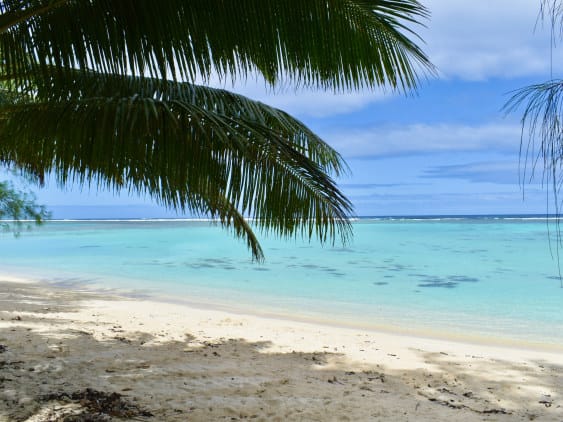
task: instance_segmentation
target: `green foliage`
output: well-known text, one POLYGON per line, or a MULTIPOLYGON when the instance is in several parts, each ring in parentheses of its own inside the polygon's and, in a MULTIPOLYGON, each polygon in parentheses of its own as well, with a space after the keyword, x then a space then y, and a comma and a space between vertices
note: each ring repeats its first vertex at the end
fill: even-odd
MULTIPOLYGON (((520 152, 523 185, 539 171, 542 175, 542 183, 550 185, 551 191, 547 198, 547 214, 554 214, 556 218, 556 234, 557 246, 555 250, 559 271, 560 284, 563 289, 563 277, 561 269, 560 248, 563 244, 563 237, 561 231, 561 212, 563 205, 559 196, 563 183, 563 80, 553 78, 553 57, 551 57, 551 77, 549 81, 524 87, 514 92, 512 96, 504 107, 507 112, 513 112, 519 109, 524 109, 521 121, 522 129, 520 152)), ((563 2, 559 0, 541 0, 540 17, 543 21, 548 21, 551 29, 551 55, 553 55, 556 34, 559 26, 559 33, 563 36, 563 2)))
MULTIPOLYGON (((532 179, 539 163, 542 172, 544 181, 553 182, 554 193, 557 194, 562 182, 558 175, 563 160, 562 151, 563 146, 561 112, 563 104, 563 81, 553 80, 548 82, 525 87, 515 92, 504 107, 510 112, 520 108, 525 109, 522 116, 523 136, 527 127, 527 142, 521 144, 521 158, 523 162, 523 182, 532 179)), ((557 214, 560 206, 556 201, 554 210, 557 214)))
POLYGON ((17 76, 24 68, 43 73, 49 65, 56 65, 60 74, 78 68, 113 74, 129 74, 159 78, 178 77, 193 83, 198 76, 208 79, 212 75, 245 77, 256 70, 273 84, 286 77, 297 83, 338 89, 382 85, 410 88, 416 85, 415 65, 431 68, 425 55, 405 34, 412 33, 408 26, 429 15, 427 10, 415 0, 286 0, 282 1, 266 0, 162 0, 13 0, 0 3, 0 29, 5 28, 0 46, 7 74, 17 76))
POLYGON ((45 219, 49 218, 49 214, 46 210, 44 206, 37 205, 33 194, 14 189, 13 185, 8 182, 0 182, 0 226, 7 231, 12 231, 16 235, 20 234, 21 229, 29 225, 29 223, 34 223, 38 225, 43 223, 45 219))
MULTIPOLYGON (((508 112, 514 112, 518 110, 523 110, 521 121, 522 127, 522 134, 520 151, 521 165, 521 180, 523 184, 533 179, 537 173, 541 173, 542 182, 551 186, 553 201, 547 200, 548 212, 559 216, 562 205, 557 197, 563 182, 563 127, 563 80, 552 78, 548 81, 524 87, 515 91, 503 108, 508 112)), ((552 32, 552 37, 556 37, 556 29, 558 25, 563 31, 563 3, 559 0, 541 0, 540 17, 543 21, 548 21, 552 32)))
POLYGON ((346 241, 351 234, 348 217, 353 211, 350 202, 341 194, 333 178, 347 170, 340 155, 302 123, 282 111, 228 91, 197 85, 196 80, 207 81, 216 74, 222 81, 244 79, 258 73, 273 87, 288 83, 341 91, 353 89, 383 87, 406 92, 417 87, 419 75, 434 72, 431 63, 409 36, 417 37, 410 29, 429 14, 416 0, 234 0, 7 0, 0 3, 0 80, 5 91, 0 99, 0 161, 36 176, 54 172, 61 184, 71 181, 150 195, 169 208, 212 216, 245 240, 257 260, 263 257, 260 245, 246 218, 254 219, 253 227, 282 236, 316 237, 323 242, 346 241))

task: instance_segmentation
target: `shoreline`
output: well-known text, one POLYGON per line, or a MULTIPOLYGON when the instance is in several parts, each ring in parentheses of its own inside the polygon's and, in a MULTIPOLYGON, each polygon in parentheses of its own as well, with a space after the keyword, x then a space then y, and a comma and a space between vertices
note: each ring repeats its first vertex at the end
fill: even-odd
MULTIPOLYGON (((361 324, 354 320, 345 321, 320 317, 320 313, 306 315, 300 314, 290 314, 291 310, 285 309, 274 310, 252 309, 247 303, 235 308, 232 304, 208 301, 204 298, 192 300, 180 299, 158 295, 138 298, 145 301, 167 304, 205 311, 217 311, 239 317, 246 317, 293 323, 305 324, 314 327, 322 327, 329 330, 333 329, 349 331, 360 331, 376 335, 386 335, 447 343, 504 349, 517 349, 529 352, 563 354, 563 344, 549 343, 538 341, 526 341, 510 337, 493 337, 493 335, 455 333, 451 331, 441 331, 435 328, 426 328, 418 327, 410 329, 400 325, 382 324, 361 324)), ((126 296, 136 300, 135 296, 126 296)))
POLYGON ((215 420, 226 418, 266 420, 445 420, 530 420, 562 420, 563 413, 563 354, 516 348, 467 343, 256 316, 136 298, 119 297, 112 293, 80 291, 21 281, 1 283, 0 342, 6 350, 0 354, 3 367, 5 393, 0 393, 0 420, 18 420, 22 415, 41 422, 40 412, 76 411, 76 404, 43 399, 48 392, 69 392, 91 389, 122 394, 153 414, 156 420, 215 420))
POLYGON ((413 328, 408 328, 403 325, 394 325, 383 323, 360 324, 358 320, 340 320, 327 318, 320 312, 305 314, 291 314, 292 310, 281 308, 271 310, 245 303, 241 303, 236 306, 226 301, 212 300, 206 297, 178 298, 163 294, 159 294, 152 291, 133 291, 117 288, 96 287, 95 284, 84 285, 80 282, 43 282, 20 274, 0 273, 0 281, 35 284, 39 284, 49 288, 60 289, 65 289, 97 295, 109 295, 128 300, 150 302, 189 308, 201 311, 215 311, 239 317, 245 317, 304 324, 332 329, 360 331, 377 335, 386 335, 432 341, 510 350, 517 349, 526 352, 534 352, 552 354, 560 353, 563 357, 563 344, 549 343, 534 339, 526 341, 518 338, 479 333, 459 333, 450 330, 446 331, 439 328, 418 326, 413 328))

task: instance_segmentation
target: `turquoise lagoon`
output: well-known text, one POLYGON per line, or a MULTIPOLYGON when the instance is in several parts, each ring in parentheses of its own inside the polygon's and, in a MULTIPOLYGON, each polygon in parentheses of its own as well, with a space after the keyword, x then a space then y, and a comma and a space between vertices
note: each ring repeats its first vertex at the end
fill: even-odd
POLYGON ((563 347, 563 291, 559 277, 553 227, 549 233, 546 218, 500 217, 431 218, 363 218, 353 223, 354 237, 349 245, 321 246, 315 242, 261 237, 266 257, 265 263, 255 263, 242 242, 211 222, 178 220, 52 221, 17 238, 5 233, 0 241, 1 273, 24 276, 59 286, 100 290, 113 289, 127 295, 156 297, 162 300, 223 308, 238 312, 259 314, 368 329, 387 330, 450 338, 470 338, 474 340, 563 347))

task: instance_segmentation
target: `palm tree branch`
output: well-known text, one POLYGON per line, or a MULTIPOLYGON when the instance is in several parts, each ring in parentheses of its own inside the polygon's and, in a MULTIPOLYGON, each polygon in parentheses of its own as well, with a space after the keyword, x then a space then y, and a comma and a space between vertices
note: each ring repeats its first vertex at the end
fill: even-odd
POLYGON ((522 123, 521 158, 524 162, 523 164, 524 182, 527 178, 526 173, 529 164, 532 178, 539 163, 543 164, 543 174, 544 180, 553 182, 555 191, 559 191, 560 185, 556 176, 563 156, 563 128, 562 124, 563 100, 563 80, 555 80, 528 86, 515 91, 504 107, 507 112, 512 112, 523 107, 522 123), (525 134, 528 140, 526 144, 524 142, 525 134))
POLYGON ((53 10, 56 8, 61 6, 71 0, 49 0, 51 1, 38 2, 13 2, 5 1, 0 4, 0 33, 6 32, 8 30, 12 27, 25 22, 30 18, 40 16, 53 10))
MULTIPOLYGON (((344 241, 351 235, 347 218, 351 211, 351 205, 339 191, 328 173, 340 171, 342 167, 339 155, 317 137, 308 138, 310 131, 283 113, 278 115, 275 109, 221 90, 212 90, 207 93, 208 102, 202 101, 206 88, 170 83, 168 92, 159 82, 149 90, 150 81, 131 78, 131 84, 145 84, 145 90, 134 88, 135 96, 113 92, 111 96, 77 98, 54 89, 43 98, 43 87, 38 83, 37 98, 29 103, 3 107, 0 117, 1 158, 31 171, 53 171, 63 184, 70 180, 150 194, 166 205, 175 209, 224 215, 224 210, 213 209, 203 203, 211 198, 223 198, 243 214, 257 219, 256 226, 285 236, 301 234, 311 237, 315 235, 322 241, 335 240, 337 232, 344 241)), ((226 223, 235 225, 235 233, 251 237, 239 219, 232 217, 226 223)), ((98 87, 90 92, 100 94, 109 88, 97 80, 98 87)), ((88 85, 81 81, 82 93, 88 85)))
POLYGON ((122 0, 118 2, 108 0, 70 1, 66 4, 14 27, 0 35, 0 53, 5 55, 11 50, 12 60, 3 66, 18 70, 27 66, 33 57, 32 69, 42 73, 48 65, 57 65, 63 73, 71 68, 92 69, 106 73, 148 75, 159 78, 176 77, 192 82, 201 77, 206 81, 213 73, 223 78, 246 78, 251 72, 258 71, 273 85, 287 78, 296 83, 338 90, 388 85, 394 88, 417 86, 412 69, 415 64, 422 72, 434 70, 428 59, 403 33, 413 33, 406 24, 416 24, 427 17, 427 10, 415 0, 392 1, 388 0, 357 1, 347 0, 287 0, 283 1, 245 0, 234 2, 214 0, 169 0, 162 2, 147 0, 122 0), (398 76, 391 78, 390 68, 398 76), (95 15, 102 21, 90 19, 95 15))

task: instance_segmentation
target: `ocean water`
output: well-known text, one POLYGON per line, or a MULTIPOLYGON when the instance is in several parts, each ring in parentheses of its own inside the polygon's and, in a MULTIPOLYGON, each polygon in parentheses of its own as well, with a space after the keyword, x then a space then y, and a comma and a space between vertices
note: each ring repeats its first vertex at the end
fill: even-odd
POLYGON ((563 290, 559 277, 553 227, 549 235, 545 218, 462 217, 456 218, 367 218, 353 222, 354 238, 349 245, 324 246, 303 240, 283 240, 261 236, 266 258, 263 264, 254 263, 243 243, 218 226, 206 221, 54 221, 24 233, 18 239, 5 232, 0 239, 0 274, 21 275, 57 285, 98 289, 115 289, 126 294, 155 296, 164 300, 219 307, 241 312, 249 312, 368 329, 383 329, 448 338, 470 338, 478 341, 515 343, 533 346, 539 344, 563 348, 563 290))

